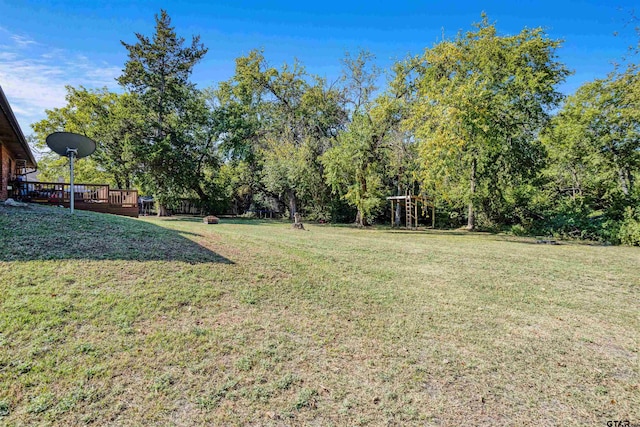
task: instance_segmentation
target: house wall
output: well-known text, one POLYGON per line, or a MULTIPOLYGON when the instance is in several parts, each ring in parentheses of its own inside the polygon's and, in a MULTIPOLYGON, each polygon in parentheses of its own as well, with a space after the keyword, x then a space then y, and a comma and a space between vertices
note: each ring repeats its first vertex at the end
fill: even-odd
POLYGON ((8 192, 7 187, 10 182, 12 172, 10 166, 11 163, 13 163, 13 159, 10 155, 8 151, 0 141, 0 200, 6 200, 8 197, 8 192))

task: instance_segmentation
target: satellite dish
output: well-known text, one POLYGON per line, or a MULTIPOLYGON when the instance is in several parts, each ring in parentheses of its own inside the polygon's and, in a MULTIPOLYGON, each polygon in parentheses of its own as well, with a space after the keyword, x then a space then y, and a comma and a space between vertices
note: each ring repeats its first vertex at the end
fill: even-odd
POLYGON ((55 152, 60 155, 65 157, 69 157, 70 163, 70 192, 69 190, 70 210, 72 215, 74 212, 74 202, 75 198, 74 183, 74 159, 86 157, 92 154, 96 149, 96 143, 87 137, 78 134, 67 132, 56 132, 47 136, 46 141, 47 145, 55 152))
POLYGON ((51 150, 62 156, 68 157, 71 150, 75 150, 74 157, 79 159, 91 155, 96 149, 96 143, 88 137, 78 134, 67 132, 55 132, 46 137, 46 142, 51 150))

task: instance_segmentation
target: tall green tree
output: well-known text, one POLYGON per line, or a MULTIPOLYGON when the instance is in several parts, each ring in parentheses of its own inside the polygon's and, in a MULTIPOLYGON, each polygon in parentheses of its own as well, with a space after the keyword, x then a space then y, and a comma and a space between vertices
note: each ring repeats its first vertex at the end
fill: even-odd
POLYGON ((332 189, 357 210, 355 223, 360 227, 369 224, 385 202, 384 196, 390 191, 385 186, 385 181, 392 168, 398 178, 404 174, 394 155, 402 154, 402 148, 398 144, 397 133, 392 135, 403 116, 403 98, 406 93, 406 87, 396 84, 404 79, 404 69, 396 68, 397 74, 386 92, 374 99, 379 71, 372 63, 374 56, 363 50, 355 57, 347 55, 343 62, 344 69, 343 75, 345 103, 351 108, 350 120, 346 129, 337 136, 333 146, 321 157, 325 170, 325 177, 332 189))
POLYGON ((268 105, 271 113, 268 126, 269 130, 265 136, 263 179, 266 189, 272 192, 285 195, 290 215, 295 214, 301 204, 309 214, 311 210, 318 216, 327 216, 326 207, 328 190, 323 178, 323 166, 318 159, 331 144, 331 138, 336 134, 343 120, 344 114, 338 105, 339 97, 336 91, 326 89, 324 80, 309 75, 297 64, 290 69, 286 66, 274 73, 271 81, 264 86, 271 100, 268 105))
MULTIPOLYGON (((546 166, 541 176, 540 185, 535 191, 534 209, 540 213, 536 226, 555 233, 613 242, 619 241, 626 244, 640 244, 640 189, 637 183, 640 178, 640 86, 639 67, 636 60, 640 43, 630 47, 628 56, 621 58, 607 77, 585 83, 572 95, 567 98, 561 110, 556 114, 540 137, 547 153, 546 166)), ((634 24, 633 14, 629 24, 634 24)), ((635 27, 636 33, 640 35, 639 28, 635 27)))
MULTIPOLYGON (((131 188, 135 173, 135 165, 131 150, 131 142, 140 137, 138 130, 143 119, 138 113, 140 107, 137 96, 129 94, 116 94, 105 89, 89 90, 82 87, 76 88, 67 86, 66 106, 46 111, 46 118, 32 125, 37 146, 44 148, 46 137, 53 132, 66 131, 82 134, 96 141, 97 147, 96 152, 86 159, 79 159, 77 169, 77 179, 84 182, 108 183, 119 188, 131 188)), ((66 161, 57 159, 57 154, 40 162, 39 168, 42 174, 50 179, 68 175, 68 171, 65 172, 66 161)))
POLYGON ((587 83, 578 89, 576 93, 568 98, 559 114, 555 116, 549 129, 542 138, 549 154, 549 165, 547 172, 551 177, 558 198, 569 194, 572 199, 585 203, 592 209, 609 209, 618 204, 628 205, 638 191, 636 181, 640 172, 640 76, 637 69, 630 67, 622 73, 612 73, 608 78, 587 83))
MULTIPOLYGON (((162 10, 156 17, 155 33, 152 38, 136 33, 137 42, 133 44, 121 42, 128 52, 128 60, 118 81, 124 88, 140 97, 145 122, 141 130, 142 137, 133 145, 133 151, 141 170, 141 182, 146 191, 155 196, 159 204, 158 215, 166 214, 165 207, 173 203, 186 192, 203 190, 197 183, 202 179, 202 165, 215 158, 206 152, 213 147, 214 127, 204 105, 204 98, 189 79, 194 67, 208 51, 200 42, 199 36, 194 36, 190 44, 185 46, 185 38, 178 37, 166 11, 162 10)), ((199 196, 204 197, 204 191, 200 191, 199 196)))
POLYGON ((254 56, 258 55, 258 51, 251 51, 248 56, 236 58, 236 66, 234 76, 228 80, 219 83, 217 88, 210 90, 208 94, 220 131, 218 143, 218 147, 226 163, 223 167, 228 197, 232 200, 232 208, 235 213, 242 213, 249 209, 254 202, 254 195, 266 191, 262 182, 262 160, 261 145, 264 132, 261 126, 263 114, 262 94, 254 80, 248 77, 252 73, 250 65, 255 62, 254 56))
POLYGON ((220 105, 222 129, 221 135, 222 147, 229 156, 246 161, 256 177, 252 185, 255 192, 273 196, 287 207, 291 217, 302 205, 310 210, 320 209, 327 204, 326 198, 327 190, 322 177, 322 164, 316 159, 325 151, 343 120, 344 113, 339 104, 339 92, 327 87, 323 79, 308 75, 302 65, 296 62, 291 66, 286 64, 279 69, 269 66, 261 52, 256 50, 236 60, 236 73, 228 82, 224 82, 218 87, 217 95, 220 105))
POLYGON ((411 110, 405 124, 419 140, 423 184, 442 198, 467 204, 468 212, 467 227, 473 230, 478 206, 491 214, 491 205, 498 204, 508 189, 521 184, 533 176, 541 166, 542 152, 536 142, 537 135, 548 120, 550 109, 558 105, 563 97, 555 88, 568 74, 566 67, 557 60, 555 52, 561 42, 549 39, 542 29, 525 29, 513 36, 501 36, 485 16, 474 30, 440 42, 408 64, 417 76, 410 84, 414 92, 411 110))
POLYGON ((358 112, 353 117, 348 129, 338 135, 332 148, 327 151, 322 158, 325 168, 325 176, 332 189, 351 205, 357 209, 356 224, 361 227, 367 225, 380 207, 383 201, 384 193, 383 182, 385 149, 382 145, 382 139, 378 137, 374 123, 368 115, 358 112))

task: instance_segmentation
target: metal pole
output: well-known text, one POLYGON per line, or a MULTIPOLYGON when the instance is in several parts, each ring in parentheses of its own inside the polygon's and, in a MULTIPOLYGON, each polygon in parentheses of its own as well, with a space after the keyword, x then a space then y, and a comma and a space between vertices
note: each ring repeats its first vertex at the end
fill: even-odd
POLYGON ((69 156, 70 158, 70 210, 72 215, 74 212, 74 198, 75 200, 74 193, 74 155, 72 151, 69 156))
POLYGON ((74 158, 77 153, 77 149, 71 149, 67 148, 67 153, 69 157, 70 161, 70 211, 72 215, 74 212, 74 201, 75 197, 74 184, 74 158))

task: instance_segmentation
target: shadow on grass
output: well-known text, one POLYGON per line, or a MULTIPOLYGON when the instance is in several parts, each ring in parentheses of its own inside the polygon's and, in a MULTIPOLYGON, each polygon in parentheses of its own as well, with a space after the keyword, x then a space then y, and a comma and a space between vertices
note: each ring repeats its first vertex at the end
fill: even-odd
MULTIPOLYGON (((525 236, 523 237, 514 237, 510 236, 505 238, 496 240, 509 243, 513 243, 531 245, 538 245, 542 247, 547 246, 560 246, 568 244, 570 242, 562 242, 555 239, 547 240, 549 239, 537 239, 534 237, 525 236)), ((592 245, 592 243, 587 242, 581 244, 588 245, 592 245)), ((604 246, 602 245, 594 245, 597 246, 604 246)))
POLYGON ((179 261, 191 263, 217 263, 234 264, 230 260, 183 236, 183 232, 175 231, 147 222, 120 216, 83 211, 78 211, 72 216, 68 209, 31 205, 25 208, 7 207, 0 205, 0 261, 62 260, 67 259, 147 261, 179 261))
POLYGON ((494 233, 486 232, 451 230, 429 229, 408 230, 406 229, 389 229, 383 230, 385 233, 394 234, 402 234, 425 235, 431 235, 454 236, 485 236, 494 235, 494 233))
MULTIPOLYGON (((291 223, 289 220, 273 219, 243 218, 239 217, 220 217, 220 224, 232 224, 255 225, 269 224, 282 223, 291 223)), ((171 217, 162 217, 161 220, 164 221, 187 222, 203 223, 203 217, 181 216, 173 216, 171 217)), ((211 226, 215 226, 213 223, 211 226)))

